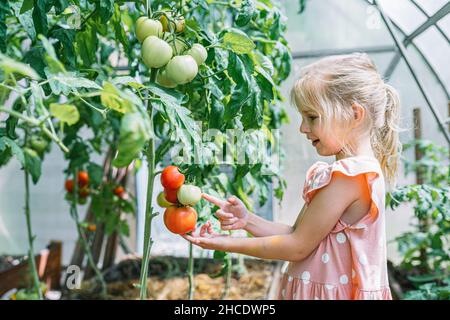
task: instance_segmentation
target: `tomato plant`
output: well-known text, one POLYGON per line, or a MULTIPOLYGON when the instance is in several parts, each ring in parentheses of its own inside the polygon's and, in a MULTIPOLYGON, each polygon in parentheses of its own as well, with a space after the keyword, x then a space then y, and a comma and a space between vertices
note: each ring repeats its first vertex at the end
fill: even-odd
MULTIPOLYGON (((134 198, 123 199, 114 195, 114 188, 122 182, 123 172, 134 173, 135 165, 145 158, 148 169, 148 180, 143 259, 140 283, 140 298, 146 298, 148 263, 152 244, 151 223, 158 213, 151 205, 154 181, 159 166, 165 167, 169 161, 179 167, 188 181, 206 192, 219 195, 236 194, 252 209, 255 198, 263 204, 270 195, 268 186, 274 181, 279 182, 274 191, 277 198, 282 196, 284 184, 276 168, 267 174, 268 164, 238 163, 234 154, 224 173, 219 161, 204 161, 203 156, 221 149, 203 138, 201 130, 214 130, 221 134, 230 129, 248 130, 259 129, 272 141, 271 130, 278 129, 287 119, 279 86, 290 73, 291 58, 284 35, 286 28, 276 1, 154 0, 150 1, 48 0, 31 1, 14 0, 1 3, 0 12, 0 167, 15 157, 23 168, 26 182, 25 195, 29 255, 33 256, 33 236, 30 221, 29 182, 37 183, 41 174, 41 166, 50 147, 38 146, 32 137, 38 136, 60 149, 67 162, 65 176, 82 181, 76 173, 87 170, 89 177, 89 201, 96 226, 104 226, 106 234, 118 233, 127 236, 129 229, 123 215, 135 212, 134 198), (166 160, 180 146, 192 147, 192 141, 202 144, 200 150, 185 153, 191 156, 180 161, 166 160), (104 157, 103 165, 96 163, 96 156, 104 157), (200 162, 192 159, 200 154, 200 162)), ((91 249, 93 244, 86 240, 77 206, 80 199, 78 182, 73 181, 70 191, 70 215, 73 219, 89 264, 101 282, 101 276, 91 249)), ((207 205, 200 207, 197 203, 198 219, 209 219, 213 208, 207 205)), ((241 144, 245 158, 251 158, 255 148, 249 142, 241 144)), ((35 289, 39 292, 36 267, 32 266, 35 289)))

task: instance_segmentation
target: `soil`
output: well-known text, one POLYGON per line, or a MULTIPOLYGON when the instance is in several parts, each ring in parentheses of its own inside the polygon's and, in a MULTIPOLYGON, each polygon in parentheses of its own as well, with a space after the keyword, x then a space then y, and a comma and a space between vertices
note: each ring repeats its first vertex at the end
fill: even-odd
MULTIPOLYGON (((215 300, 222 299, 241 300, 248 299, 257 300, 266 299, 273 278, 276 262, 251 259, 244 260, 245 268, 239 266, 238 261, 233 260, 232 277, 227 297, 223 297, 225 282, 224 276, 211 277, 220 271, 222 262, 211 259, 196 259, 194 266, 194 281, 195 287, 194 300, 215 300)), ((148 297, 152 300, 183 300, 188 299, 188 291, 189 285, 186 273, 187 267, 187 259, 171 257, 154 257, 150 259, 148 285, 148 297)), ((62 299, 139 299, 139 290, 135 285, 139 283, 140 265, 140 260, 135 258, 122 261, 105 272, 104 276, 107 283, 107 296, 101 296, 93 291, 94 283, 93 279, 83 282, 80 290, 73 291, 64 295, 62 299)))

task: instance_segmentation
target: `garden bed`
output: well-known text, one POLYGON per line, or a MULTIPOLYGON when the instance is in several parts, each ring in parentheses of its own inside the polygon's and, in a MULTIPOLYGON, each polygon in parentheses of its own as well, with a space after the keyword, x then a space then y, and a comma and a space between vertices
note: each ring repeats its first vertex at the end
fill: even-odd
MULTIPOLYGON (((274 278, 278 264, 275 262, 252 259, 244 260, 245 269, 238 272, 237 268, 233 268, 228 295, 223 297, 226 279, 222 276, 214 278, 210 276, 218 273, 221 268, 221 262, 214 259, 195 259, 194 270, 194 278, 195 288, 194 299, 203 300, 230 299, 234 300, 251 299, 257 300, 270 298, 270 294, 273 290, 274 278)), ((148 284, 148 298, 154 300, 182 300, 188 298, 189 281, 186 273, 188 260, 184 258, 168 257, 153 257, 150 261, 148 284)), ((107 296, 102 296, 98 293, 93 292, 94 281, 84 281, 80 289, 63 295, 62 299, 139 299, 139 289, 134 285, 139 282, 140 266, 140 259, 127 259, 110 268, 104 273, 107 284, 107 296)), ((233 261, 233 266, 237 266, 237 261, 233 261)))

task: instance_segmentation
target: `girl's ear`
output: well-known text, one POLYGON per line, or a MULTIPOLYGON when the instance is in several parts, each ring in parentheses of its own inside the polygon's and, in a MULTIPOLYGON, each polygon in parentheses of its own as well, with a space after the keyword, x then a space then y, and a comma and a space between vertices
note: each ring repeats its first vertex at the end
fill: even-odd
POLYGON ((357 103, 353 103, 352 106, 354 117, 354 123, 353 127, 357 127, 363 122, 365 114, 365 110, 361 105, 357 103))

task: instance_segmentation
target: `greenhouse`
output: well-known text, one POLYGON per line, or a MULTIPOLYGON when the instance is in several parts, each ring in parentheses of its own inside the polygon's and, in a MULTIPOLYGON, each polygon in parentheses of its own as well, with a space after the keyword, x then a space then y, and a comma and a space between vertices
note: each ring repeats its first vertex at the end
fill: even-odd
POLYGON ((450 67, 450 0, 182 0, 178 1, 14 0, 0 3, 0 298, 9 300, 450 300, 450 67))

